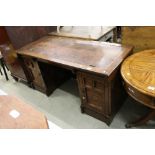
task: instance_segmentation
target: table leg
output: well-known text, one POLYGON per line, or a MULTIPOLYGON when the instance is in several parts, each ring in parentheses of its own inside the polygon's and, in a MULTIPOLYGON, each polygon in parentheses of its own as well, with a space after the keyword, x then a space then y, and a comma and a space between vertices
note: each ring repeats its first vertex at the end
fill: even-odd
POLYGON ((6 72, 5 67, 3 60, 1 60, 1 65, 3 69, 7 82, 9 79, 6 72))
POLYGON ((133 122, 126 124, 125 127, 128 128, 134 127, 146 124, 146 123, 154 117, 155 117, 155 110, 152 110, 150 111, 145 115, 137 120, 133 122))
POLYGON ((0 72, 2 76, 3 74, 0 68, 0 72))

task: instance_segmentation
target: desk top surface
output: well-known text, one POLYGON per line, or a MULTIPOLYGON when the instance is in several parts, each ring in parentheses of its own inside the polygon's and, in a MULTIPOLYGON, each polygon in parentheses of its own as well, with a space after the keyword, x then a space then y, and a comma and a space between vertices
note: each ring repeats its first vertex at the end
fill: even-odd
POLYGON ((39 129, 39 128, 43 129, 47 129, 48 127, 47 121, 45 116, 40 112, 36 110, 31 106, 23 102, 17 98, 12 96, 6 95, 0 95, 0 128, 7 129, 11 128, 12 129, 33 129, 39 129))
POLYGON ((39 39, 39 40, 27 45, 19 50, 17 50, 17 53, 23 55, 30 56, 36 58, 59 64, 64 65, 78 69, 86 70, 92 72, 107 75, 109 76, 114 70, 124 59, 127 55, 131 52, 132 48, 131 46, 123 46, 119 44, 107 43, 106 42, 88 41, 77 39, 75 39, 64 37, 46 36, 46 37, 39 39))
POLYGON ((132 55, 125 60, 122 65, 121 69, 121 73, 123 77, 124 80, 130 85, 141 92, 147 95, 155 97, 155 49, 153 50, 146 50, 132 55))
POLYGON ((115 28, 117 27, 114 26, 65 26, 61 28, 60 27, 60 32, 53 32, 48 34, 52 35, 59 36, 69 37, 82 39, 91 40, 98 40, 103 36, 114 29, 115 28))

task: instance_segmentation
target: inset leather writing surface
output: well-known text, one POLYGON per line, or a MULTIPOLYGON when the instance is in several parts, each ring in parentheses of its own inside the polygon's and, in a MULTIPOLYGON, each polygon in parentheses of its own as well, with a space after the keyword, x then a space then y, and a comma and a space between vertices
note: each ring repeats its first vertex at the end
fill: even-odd
POLYGON ((47 37, 41 38, 41 39, 26 46, 18 50, 17 53, 42 59, 57 63, 63 64, 69 66, 86 70, 106 75, 110 75, 113 71, 132 50, 132 46, 123 46, 119 44, 116 44, 93 41, 88 41, 63 37, 59 37, 49 36, 47 37))

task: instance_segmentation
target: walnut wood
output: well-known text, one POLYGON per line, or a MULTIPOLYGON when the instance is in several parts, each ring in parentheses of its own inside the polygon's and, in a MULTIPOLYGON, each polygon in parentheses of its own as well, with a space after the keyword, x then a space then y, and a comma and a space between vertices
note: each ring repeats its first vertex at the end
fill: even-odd
POLYGON ((129 53, 132 49, 132 47, 130 46, 123 46, 119 44, 115 44, 102 42, 92 41, 88 41, 63 37, 56 37, 48 36, 50 37, 45 37, 22 48, 16 51, 19 54, 25 55, 37 58, 59 64, 65 65, 72 68, 82 69, 83 70, 100 74, 109 76, 114 70, 122 61, 129 53))
POLYGON ((3 44, 7 43, 9 40, 7 33, 4 27, 2 26, 0 26, 0 45, 3 44))
POLYGON ((17 58, 17 55, 14 49, 10 43, 10 41, 7 33, 5 29, 5 27, 0 27, 0 50, 3 56, 5 62, 10 71, 12 76, 15 78, 15 77, 18 78, 23 79, 21 80, 27 81, 24 73, 22 68, 21 67, 19 62, 17 58))
POLYGON ((121 106, 124 101, 126 97, 126 96, 125 92, 121 83, 121 80, 119 72, 119 68, 117 68, 113 74, 108 77, 104 76, 105 77, 100 77, 96 75, 83 72, 78 72, 77 74, 79 90, 82 104, 81 103, 81 108, 83 114, 84 112, 100 120, 105 122, 109 125, 111 122, 114 116, 121 106))
POLYGON ((123 89, 120 77, 119 67, 122 61, 129 55, 133 48, 129 46, 123 46, 118 44, 104 43, 93 41, 89 41, 77 39, 73 39, 65 37, 48 36, 43 38, 28 45, 18 50, 17 52, 20 59, 23 63, 23 67, 26 73, 27 72, 28 81, 33 85, 35 89, 42 91, 48 95, 58 87, 62 83, 69 78, 75 74, 77 78, 81 101, 81 111, 86 113, 109 124, 123 102, 126 96, 125 92, 123 89))
POLYGON ((15 50, 11 44, 10 43, 6 43, 1 45, 0 44, 0 49, 4 58, 5 61, 11 73, 11 74, 14 78, 21 79, 26 82, 27 82, 27 78, 26 77, 19 61, 17 57, 17 54, 15 50))
MULTIPOLYGON (((125 60, 122 65, 121 70, 121 74, 123 78, 125 83, 124 84, 126 90, 129 95, 136 100, 151 109, 153 109, 155 114, 155 80, 154 76, 155 68, 155 50, 146 50, 132 55, 125 60)), ((135 123, 132 123, 128 125, 126 126, 129 127, 140 125, 143 123, 147 123, 145 122, 148 121, 155 115, 152 115, 152 110, 151 111, 151 113, 146 115, 146 117, 144 117, 135 123)))
POLYGON ((15 49, 18 49, 26 45, 27 44, 32 42, 48 34, 48 33, 53 31, 56 30, 56 26, 6 26, 5 28, 9 37, 10 40, 15 49))
POLYGON ((17 98, 12 96, 4 95, 5 96, 0 96, 0 128, 7 129, 11 128, 12 129, 47 129, 48 127, 47 120, 45 116, 40 112, 36 110, 31 106, 25 103, 17 98), (20 115, 16 118, 10 115, 13 110, 17 111, 20 115))

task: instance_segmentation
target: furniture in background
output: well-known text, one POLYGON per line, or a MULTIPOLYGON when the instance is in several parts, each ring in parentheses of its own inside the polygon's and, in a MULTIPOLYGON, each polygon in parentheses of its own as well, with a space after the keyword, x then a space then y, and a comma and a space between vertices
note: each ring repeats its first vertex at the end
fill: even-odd
POLYGON ((123 46, 119 44, 110 43, 68 38, 69 37, 46 36, 18 50, 17 49, 18 56, 21 61, 24 71, 27 75, 29 83, 36 89, 40 91, 49 95, 57 88, 66 80, 76 75, 77 80, 82 104, 81 105, 81 111, 86 113, 109 124, 123 102, 126 96, 122 86, 120 72, 119 70, 121 62, 129 55, 132 50, 132 46, 123 46))
POLYGON ((155 26, 124 26, 120 29, 122 29, 121 35, 122 39, 122 44, 127 45, 133 45, 134 47, 133 53, 134 52, 138 52, 144 50, 150 49, 154 49, 155 47, 155 26))
POLYGON ((68 37, 82 39, 87 40, 102 41, 117 42, 117 30, 116 26, 62 26, 57 29, 57 31, 53 31, 53 32, 48 34, 56 36, 68 37))
POLYGON ((19 61, 17 57, 16 51, 10 43, 7 43, 0 45, 0 50, 2 53, 4 59, 11 73, 11 75, 17 82, 19 79, 25 82, 27 82, 27 80, 24 72, 19 61))
POLYGON ((139 119, 133 122, 126 125, 127 128, 136 126, 143 125, 146 123, 155 116, 155 50, 144 50, 146 51, 139 52, 128 57, 123 63, 121 69, 121 74, 124 80, 124 86, 128 94, 134 99, 145 106, 149 108, 150 111, 146 115, 139 119))
POLYGON ((0 43, 0 50, 2 54, 4 60, 11 73, 12 77, 16 80, 21 79, 26 82, 27 82, 24 72, 17 58, 16 52, 13 47, 12 44, 11 44, 7 33, 5 27, 0 27, 0 34, 2 41, 0 43))
POLYGON ((46 35, 50 32, 55 30, 57 28, 54 26, 47 26, 49 27, 43 26, 39 27, 41 26, 36 27, 32 26, 9 26, 5 27, 0 27, 0 50, 2 53, 4 59, 11 73, 11 74, 16 81, 21 80, 27 83, 27 79, 26 74, 25 74, 17 57, 16 50, 27 44, 32 42, 46 35), (1 40, 2 38, 2 42, 1 40))
POLYGON ((42 37, 47 35, 49 33, 56 30, 56 26, 6 26, 5 28, 9 37, 10 40, 12 44, 15 49, 18 49, 38 39, 42 37))
POLYGON ((7 66, 6 65, 2 55, 1 56, 1 51, 0 54, 0 74, 3 75, 1 68, 1 66, 5 75, 6 80, 8 81, 9 79, 7 74, 6 69, 8 70, 7 66))
POLYGON ((46 117, 40 112, 36 110, 31 106, 27 104, 15 97, 14 96, 4 95, 4 93, 3 92, 0 96, 0 129, 48 129, 48 125, 46 117))

